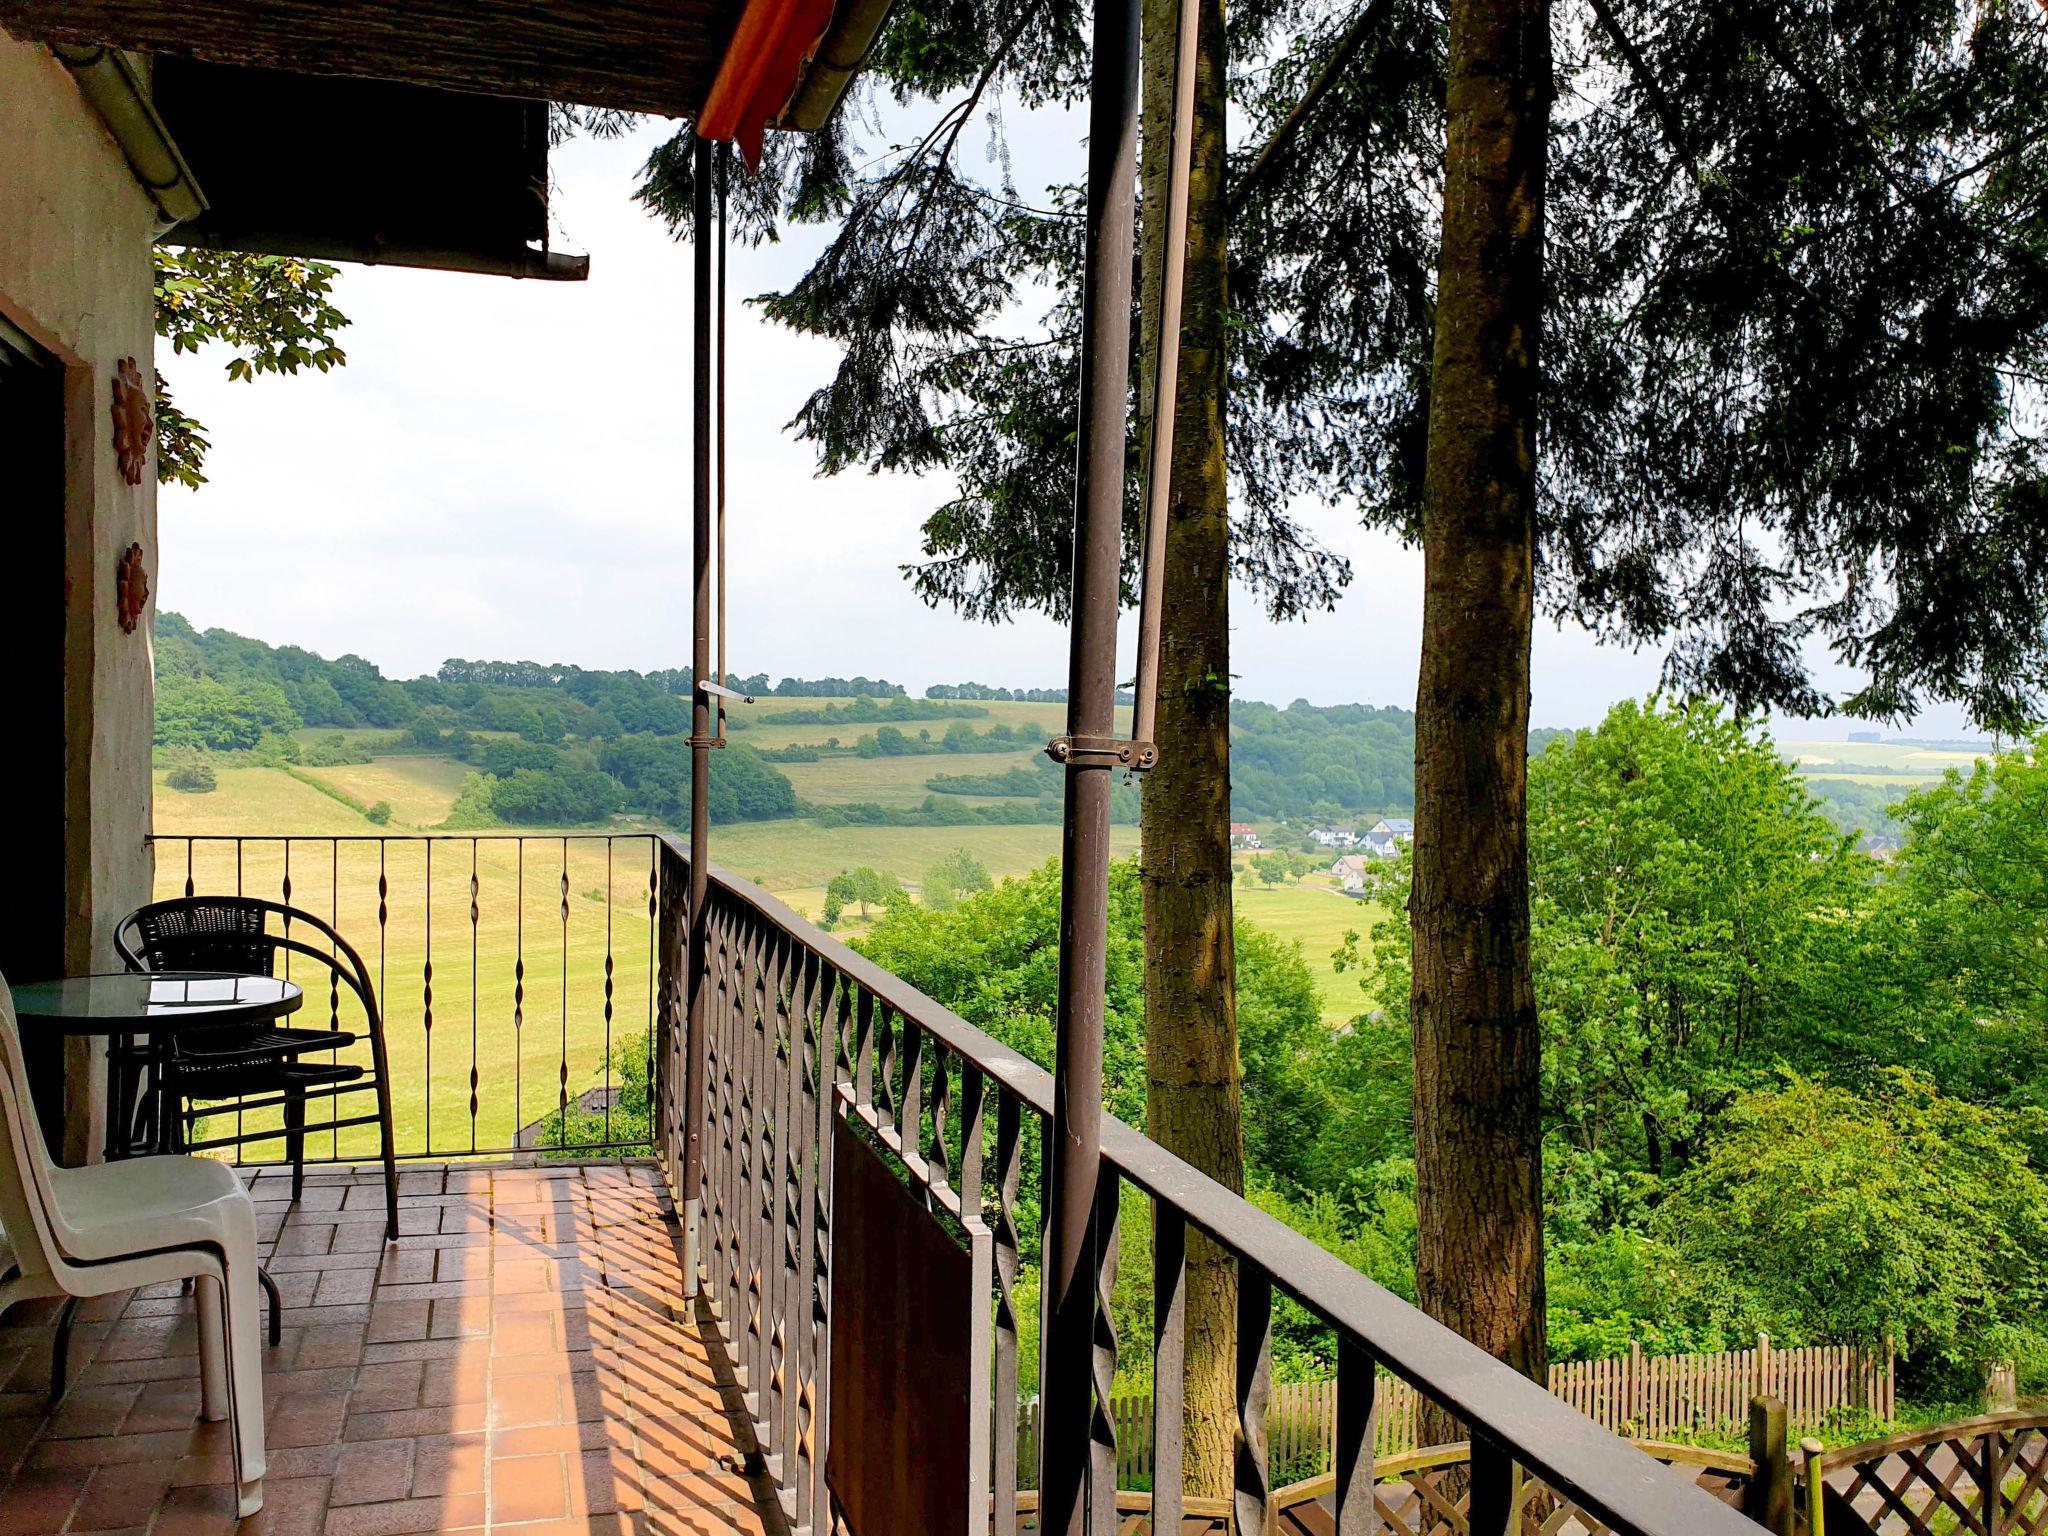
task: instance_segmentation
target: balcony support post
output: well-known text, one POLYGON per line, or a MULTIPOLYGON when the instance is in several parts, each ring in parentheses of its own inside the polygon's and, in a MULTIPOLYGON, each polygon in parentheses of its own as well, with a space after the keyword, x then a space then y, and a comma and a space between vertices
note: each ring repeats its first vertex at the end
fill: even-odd
POLYGON ((712 195, 713 145, 699 138, 693 151, 693 255, 692 717, 685 1080, 679 1129, 683 1144, 680 1185, 676 1193, 682 1207, 684 1293, 694 1298, 700 1283, 700 1248, 708 1023, 708 819, 712 736, 711 697, 704 687, 712 665, 711 634, 714 414, 714 336, 724 317, 713 312, 713 243, 724 231, 714 227, 712 195))
MULTIPOLYGON (((1105 1238, 1098 1221, 1101 1178, 1102 1054, 1106 980, 1110 803, 1114 762, 1106 753, 1066 755, 1062 861, 1062 901, 1049 1210, 1049 1318, 1045 1345, 1041 1479, 1044 1530, 1051 1536, 1105 1536, 1113 1529, 1114 1507, 1090 1510, 1097 1293, 1105 1238)), ((1093 37, 1067 735, 1070 740, 1113 738, 1120 564, 1125 479, 1140 18, 1138 0, 1096 0, 1093 37)))

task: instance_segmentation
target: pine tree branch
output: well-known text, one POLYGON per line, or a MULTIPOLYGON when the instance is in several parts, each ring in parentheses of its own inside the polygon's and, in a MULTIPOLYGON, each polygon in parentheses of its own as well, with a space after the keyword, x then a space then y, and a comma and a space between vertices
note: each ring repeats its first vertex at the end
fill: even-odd
POLYGON ((1252 164, 1227 195, 1228 216, 1233 220, 1242 212, 1252 194, 1277 164, 1280 157, 1300 132, 1323 97, 1332 88, 1392 8, 1392 0, 1369 0, 1338 44, 1336 50, 1283 121, 1259 151, 1252 164))
POLYGON ((1702 173, 1683 132, 1682 122, 1674 105, 1651 70, 1645 57, 1623 28, 1609 0, 1590 0, 1597 19, 1647 96, 1668 143, 1684 165, 1696 189, 1702 188, 1702 173))

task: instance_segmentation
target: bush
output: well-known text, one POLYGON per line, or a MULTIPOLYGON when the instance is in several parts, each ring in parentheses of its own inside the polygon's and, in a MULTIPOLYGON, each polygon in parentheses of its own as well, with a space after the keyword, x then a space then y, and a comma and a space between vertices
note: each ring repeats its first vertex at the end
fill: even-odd
POLYGON ((215 771, 210 761, 201 756, 193 756, 173 767, 165 777, 168 788, 188 793, 205 793, 214 791, 217 786, 215 771))
POLYGON ((321 738, 302 751, 300 760, 308 767, 328 767, 367 763, 370 759, 369 753, 350 746, 341 734, 335 733, 321 738))
POLYGON ((375 825, 382 826, 390 824, 393 814, 393 809, 389 802, 380 800, 374 804, 364 813, 367 820, 375 825))
POLYGON ((622 1143, 615 1156, 652 1155, 652 1096, 649 1069, 649 1034, 644 1030, 615 1041, 610 1056, 610 1079, 617 1087, 617 1096, 608 1112, 587 1110, 575 1101, 545 1118, 541 1132, 542 1141, 552 1149, 543 1155, 572 1158, 584 1155, 587 1149, 597 1146, 622 1143))

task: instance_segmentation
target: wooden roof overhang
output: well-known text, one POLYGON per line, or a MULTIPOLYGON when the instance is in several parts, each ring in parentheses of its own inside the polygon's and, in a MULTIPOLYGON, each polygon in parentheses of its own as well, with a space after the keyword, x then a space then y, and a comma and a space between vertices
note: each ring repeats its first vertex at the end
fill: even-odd
POLYGON ((888 0, 177 0, 0 0, 0 25, 19 37, 51 44, 76 68, 82 50, 119 50, 153 60, 155 107, 209 207, 168 236, 173 243, 547 277, 583 277, 588 263, 546 251, 547 102, 689 118, 706 138, 736 141, 754 163, 765 127, 812 131, 826 121, 888 12, 888 0))
POLYGON ((484 95, 570 103, 693 118, 720 64, 739 7, 730 0, 293 0, 0 0, 0 22, 18 35, 44 41, 111 46, 161 57, 180 57, 308 75, 336 75, 400 82, 484 95))

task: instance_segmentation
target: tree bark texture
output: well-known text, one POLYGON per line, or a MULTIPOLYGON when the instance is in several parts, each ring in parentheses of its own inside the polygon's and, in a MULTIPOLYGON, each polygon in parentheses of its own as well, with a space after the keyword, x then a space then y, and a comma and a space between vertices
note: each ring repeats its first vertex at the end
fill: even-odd
MULTIPOLYGON (((1531 971, 1526 806, 1536 464, 1536 408, 1551 61, 1548 0, 1451 0, 1445 191, 1423 525, 1425 588, 1416 742, 1416 823, 1412 903, 1419 1302, 1431 1315, 1540 1383, 1546 1371, 1541 1179, 1540 1042, 1531 971)), ((1457 1438, 1446 1415, 1425 1421, 1425 1442, 1457 1438)))
MULTIPOLYGON (((1190 0, 1200 11, 1186 267, 1166 554, 1157 733, 1160 760, 1144 784, 1142 824, 1149 1135, 1234 1191, 1244 1184, 1231 887, 1229 736, 1229 511, 1224 431, 1226 262, 1227 256, 1224 22, 1221 0, 1190 0)), ((1192 1496, 1226 1497, 1231 1489, 1234 1446, 1235 1263, 1205 1237, 1191 1232, 1188 1240, 1185 1489, 1192 1496)), ((1171 146, 1178 0, 1144 0, 1142 182, 1145 379, 1151 378, 1163 245, 1161 227, 1171 146)))

